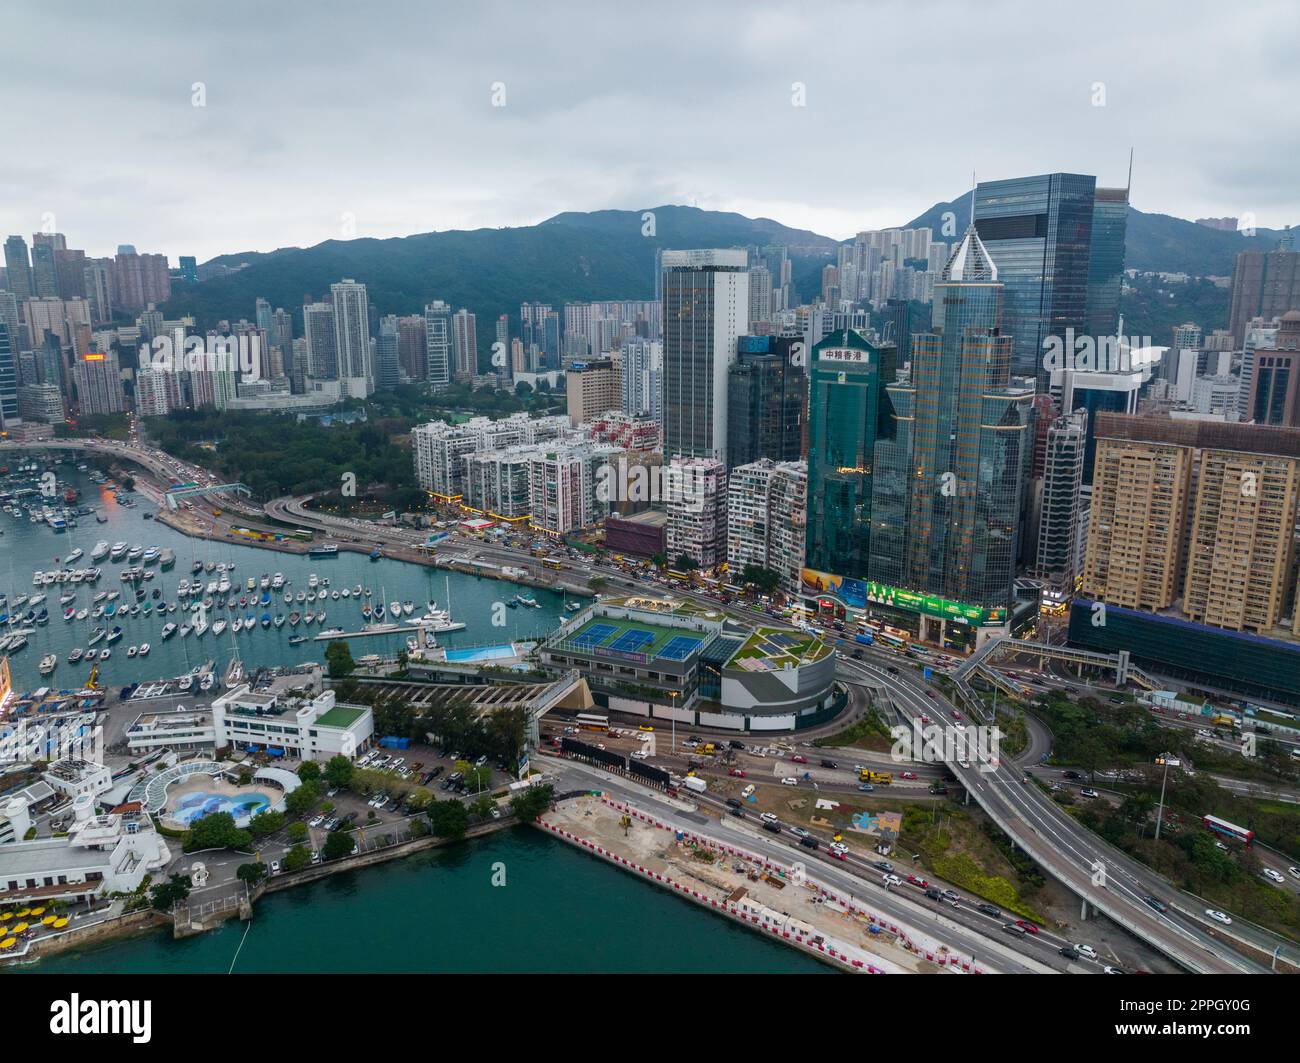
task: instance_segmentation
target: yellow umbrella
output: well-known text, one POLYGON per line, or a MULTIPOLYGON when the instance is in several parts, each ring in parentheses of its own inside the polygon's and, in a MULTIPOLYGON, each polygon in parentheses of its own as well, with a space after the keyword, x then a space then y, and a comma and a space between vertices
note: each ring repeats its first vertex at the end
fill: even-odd
POLYGON ((22 918, 27 916, 31 913, 29 908, 25 908, 20 910, 16 914, 17 918, 22 918))
POLYGON ((25 922, 21 922, 14 926, 11 932, 15 934, 21 934, 29 928, 29 924, 25 922))
POLYGON ((53 928, 59 929, 67 926, 69 920, 65 917, 59 917, 53 924, 53 928))
POLYGON ((7 921, 13 918, 13 912, 5 912, 0 915, 0 921, 7 921))
POLYGON ((42 921, 43 925, 48 926, 52 925, 56 921, 58 917, 53 915, 46 915, 42 921))
POLYGON ((31 909, 30 915, 34 917, 38 917, 43 915, 46 910, 44 906, 31 909))
POLYGON ((11 937, 10 937, 0 942, 0 949, 8 949, 13 947, 16 943, 16 939, 11 937))

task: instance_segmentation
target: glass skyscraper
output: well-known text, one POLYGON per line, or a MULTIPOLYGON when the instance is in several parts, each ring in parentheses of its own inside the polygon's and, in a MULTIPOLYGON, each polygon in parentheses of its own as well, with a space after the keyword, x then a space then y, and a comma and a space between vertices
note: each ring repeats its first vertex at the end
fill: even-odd
MULTIPOLYGON (((998 277, 1005 288, 1003 326, 1014 341, 1011 366, 1014 375, 1031 375, 1044 382, 1043 343, 1050 336, 1064 337, 1070 327, 1081 337, 1090 330, 1088 306, 1096 192, 1095 176, 1058 173, 977 184, 975 192, 974 223, 980 239, 997 268, 998 277)), ((1106 259, 1113 258, 1114 233, 1109 221, 1102 233, 1106 259)), ((1110 265, 1099 262, 1098 269, 1109 272, 1110 265)))
POLYGON ((1118 327, 1119 307, 1125 256, 1125 246, 1129 193, 1127 188, 1099 188, 1095 190, 1087 303, 1088 329, 1094 337, 1115 335, 1118 327))

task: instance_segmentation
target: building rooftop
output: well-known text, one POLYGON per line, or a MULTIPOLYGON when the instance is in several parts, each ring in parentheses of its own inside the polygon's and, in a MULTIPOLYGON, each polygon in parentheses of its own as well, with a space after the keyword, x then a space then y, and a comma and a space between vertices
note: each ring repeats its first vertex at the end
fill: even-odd
POLYGON ((314 721, 314 726, 345 728, 349 727, 364 714, 364 709, 340 705, 336 705, 314 721))

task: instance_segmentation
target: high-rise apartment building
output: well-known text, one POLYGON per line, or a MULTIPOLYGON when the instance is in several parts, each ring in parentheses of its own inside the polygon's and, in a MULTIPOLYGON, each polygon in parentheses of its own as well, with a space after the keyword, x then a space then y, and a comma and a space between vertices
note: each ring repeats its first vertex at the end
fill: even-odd
POLYGON ((7 320, 0 320, 0 429, 4 429, 20 420, 20 411, 18 399, 17 356, 7 320))
POLYGON ((478 373, 478 357, 476 323, 476 315, 466 309, 462 308, 452 316, 453 356, 454 374, 455 380, 468 382, 478 373))
POLYGON ((726 519, 728 568, 734 579, 739 579, 748 565, 766 569, 780 576, 780 588, 787 594, 798 594, 805 561, 807 498, 807 465, 800 461, 777 462, 765 459, 732 468, 728 474, 726 519))
POLYGON ((637 337, 625 339, 621 344, 622 372, 620 406, 624 412, 634 416, 647 416, 662 424, 663 410, 663 350, 661 341, 637 337))
POLYGON ((748 332, 749 293, 746 251, 739 250, 662 251, 665 454, 725 460, 727 452, 727 383, 729 366, 734 362, 737 338, 748 332))
POLYGON ((308 377, 318 380, 338 380, 340 375, 334 312, 331 302, 306 303, 303 307, 303 337, 306 341, 308 377))
MULTIPOLYGON (((664 480, 668 518, 666 538, 669 564, 675 566, 681 557, 691 558, 701 569, 714 570, 727 560, 727 474, 722 461, 713 458, 674 456, 665 471, 664 480)), ((665 300, 669 299, 670 279, 665 276, 665 300)))
POLYGON ((331 285, 331 300, 337 349, 338 376, 349 396, 363 399, 374 391, 375 376, 372 358, 367 287, 350 279, 331 285))
POLYGON ((566 391, 567 411, 571 424, 575 426, 582 424, 610 411, 620 411, 622 407, 623 374, 620 355, 616 354, 612 357, 591 361, 572 363, 566 372, 566 391))
POLYGON ((375 381, 377 390, 394 390, 399 384, 399 359, 398 355, 399 335, 398 319, 396 315, 387 315, 380 318, 378 335, 375 341, 375 381))
POLYGON ((1087 441, 1087 412, 1079 411, 1058 417, 1047 430, 1043 464, 1042 489, 1034 564, 1034 573, 1057 590, 1072 594, 1078 574, 1080 520, 1080 507, 1085 504, 1082 475, 1087 441))
POLYGON ((1300 309, 1292 309, 1282 315, 1271 335, 1271 345, 1266 347, 1252 346, 1251 371, 1245 416, 1256 424, 1300 427, 1300 309))
POLYGON ((80 414, 107 414, 121 412, 125 408, 118 355, 113 352, 91 352, 75 360, 72 367, 72 378, 80 414))
POLYGON ((1237 344, 1243 344, 1251 319, 1280 317, 1289 310, 1300 309, 1300 251, 1279 249, 1272 251, 1246 251, 1238 253, 1234 267, 1229 325, 1229 330, 1237 344))

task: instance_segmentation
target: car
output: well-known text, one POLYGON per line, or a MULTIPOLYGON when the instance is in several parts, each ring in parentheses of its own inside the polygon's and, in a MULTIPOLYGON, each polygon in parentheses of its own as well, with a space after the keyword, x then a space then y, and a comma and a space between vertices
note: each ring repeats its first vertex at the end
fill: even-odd
POLYGON ((1058 949, 1059 954, 1069 959, 1076 960, 1080 958, 1080 955, 1076 949, 1072 946, 1068 944, 1058 949))
POLYGON ((797 786, 798 780, 793 777, 786 777, 781 780, 781 785, 792 786, 797 786))
POLYGON ((650 725, 640 724, 638 726, 638 730, 644 732, 654 732, 654 727, 650 725))
POLYGON ((1103 965, 1103 973, 1110 975, 1120 975, 1128 973, 1121 968, 1111 965, 1103 965))
POLYGON ((958 710, 954 709, 952 713, 953 720, 960 721, 963 719, 962 713, 958 710))
POLYGON ((933 699, 937 699, 937 694, 932 690, 927 690, 926 692, 927 696, 933 699))
POLYGON ((800 838, 799 843, 803 846, 810 849, 818 849, 819 843, 815 837, 806 834, 800 838))
POLYGON ((836 769, 837 765, 835 761, 830 759, 820 759, 820 766, 829 769, 836 769))
POLYGON ((1229 852, 1230 850, 1228 846, 1224 843, 1216 840, 1214 843, 1216 848, 1224 852, 1229 852))
POLYGON ((805 756, 800 754, 793 754, 790 759, 794 763, 807 764, 809 759, 805 756))
POLYGON ((889 674, 896 675, 900 674, 899 670, 896 666, 890 665, 885 668, 889 674))
POLYGON ((1033 923, 1023 919, 1019 919, 1014 921, 1026 934, 1035 935, 1039 934, 1039 928, 1033 923))
POLYGON ((959 759, 958 762, 959 766, 965 769, 969 769, 971 766, 970 762, 964 759, 959 759))
POLYGON ((869 783, 860 783, 857 788, 860 792, 873 792, 875 788, 873 784, 869 783))
POLYGON ((1009 922, 1002 925, 1003 931, 1011 934, 1023 936, 1026 932, 1024 928, 1015 922, 1009 922))
POLYGON ((940 891, 942 898, 953 904, 959 903, 960 898, 956 892, 949 888, 945 888, 940 891))
POLYGON ((319 864, 321 860, 320 851, 313 849, 310 854, 310 860, 311 864, 319 864))
POLYGON ((1090 788, 1082 788, 1080 791, 1080 796, 1089 799, 1095 799, 1100 796, 1097 790, 1090 788))
POLYGON ((942 895, 938 889, 932 887, 926 889, 924 894, 927 898, 938 901, 943 899, 942 895))
POLYGON ((886 872, 892 872, 894 869, 894 865, 888 861, 882 860, 874 861, 872 866, 879 870, 886 872))
POLYGON ((917 780, 918 776, 915 772, 907 771, 902 771, 899 776, 901 780, 917 780))
POLYGON ((922 723, 927 725, 932 722, 930 717, 926 713, 921 713, 919 718, 922 723))
POLYGON ((1288 874, 1297 879, 1300 879, 1300 867, 1292 866, 1288 868, 1288 874))
POLYGON ((1095 950, 1091 945, 1080 943, 1073 943, 1073 948, 1082 956, 1094 960, 1098 957, 1095 950))
POLYGON ((273 860, 270 865, 270 874, 275 875, 279 874, 282 869, 278 860, 273 860))
POLYGON ((1065 779, 1079 780, 1083 778, 1083 774, 1075 770, 1068 770, 1063 773, 1065 779))
POLYGON ((741 740, 731 739, 728 744, 731 749, 741 750, 745 749, 745 745, 741 740))
POLYGON ((888 888, 901 885, 902 881, 896 874, 884 874, 881 879, 882 885, 888 888))
POLYGON ((473 765, 477 768, 481 768, 487 763, 487 759, 486 755, 480 755, 476 760, 473 765))
POLYGON ((796 836, 801 838, 809 836, 809 832, 800 826, 790 827, 790 832, 796 836))
POLYGON ((742 809, 738 807, 733 807, 728 809, 729 814, 738 818, 744 818, 744 813, 742 809))
POLYGON ((774 814, 770 812, 762 812, 759 818, 765 823, 779 823, 778 817, 774 814))
POLYGON ((746 774, 743 769, 735 768, 731 768, 728 773, 730 776, 740 778, 745 778, 746 774))
POLYGON ((1002 918, 1002 913, 998 907, 988 903, 982 903, 976 906, 980 912, 994 918, 1002 918))
POLYGON ((763 829, 773 833, 780 833, 781 828, 779 824, 775 822, 764 821, 761 825, 763 829))
POLYGON ((1264 877, 1273 882, 1280 883, 1285 883, 1285 878, 1282 874, 1271 868, 1265 868, 1261 871, 1264 877))
POLYGON ((1159 899, 1153 896, 1144 896, 1143 902, 1156 911, 1162 914, 1167 913, 1168 909, 1167 905, 1159 899))
POLYGON ((907 881, 912 884, 924 888, 928 888, 929 884, 927 880, 914 874, 910 873, 907 876, 907 881))
POLYGON ((643 749, 639 749, 632 752, 631 755, 632 759, 644 760, 648 759, 650 755, 648 751, 643 749))
POLYGON ((739 799, 732 797, 734 798, 727 798, 725 802, 726 805, 731 808, 742 808, 742 803, 739 799))
POLYGON ((827 852, 830 857, 843 861, 847 860, 848 849, 844 847, 838 847, 832 845, 828 847, 827 852))

